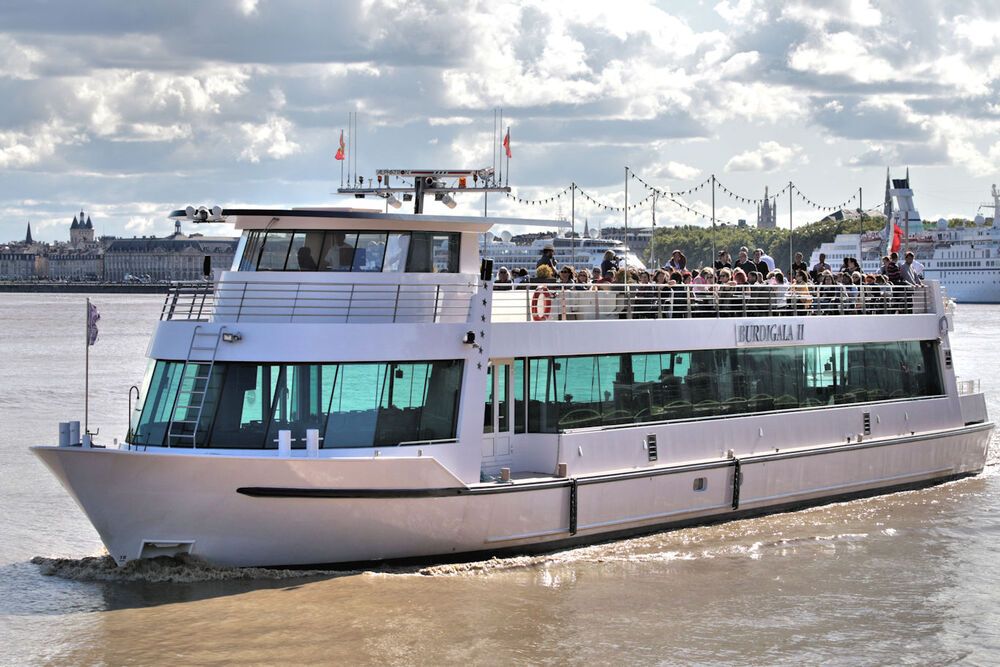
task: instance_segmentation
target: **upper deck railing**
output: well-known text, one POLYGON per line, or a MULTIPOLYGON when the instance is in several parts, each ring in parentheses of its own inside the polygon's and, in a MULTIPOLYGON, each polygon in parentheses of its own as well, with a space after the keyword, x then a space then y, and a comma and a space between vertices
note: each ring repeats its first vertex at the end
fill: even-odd
POLYGON ((765 317, 802 315, 839 315, 914 314, 934 312, 931 286, 859 286, 853 289, 838 285, 758 285, 724 286, 633 284, 627 285, 599 285, 580 290, 571 285, 549 284, 514 285, 505 289, 494 285, 492 320, 503 322, 565 320, 650 319, 706 317, 765 317))
POLYGON ((161 314, 161 320, 181 320, 235 322, 368 323, 423 323, 467 321, 470 305, 476 289, 476 285, 444 284, 331 283, 227 280, 219 283, 175 283, 167 294, 161 314))
MULTIPOLYGON (((773 285, 720 286, 600 285, 582 290, 550 283, 518 285, 508 288, 494 285, 492 321, 499 322, 724 317, 772 317, 776 316, 916 314, 934 312, 932 286, 861 286, 853 290, 834 285, 781 287, 773 285)), ((226 280, 220 283, 174 283, 166 297, 160 320, 218 321, 223 322, 410 323, 466 322, 477 287, 473 284, 443 284, 331 283, 226 280)))

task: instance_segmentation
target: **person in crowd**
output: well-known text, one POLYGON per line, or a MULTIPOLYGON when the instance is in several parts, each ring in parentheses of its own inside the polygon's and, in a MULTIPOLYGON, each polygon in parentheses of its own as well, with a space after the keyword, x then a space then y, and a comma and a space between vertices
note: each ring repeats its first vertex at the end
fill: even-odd
POLYGON ((788 286, 785 281, 783 273, 777 268, 770 277, 773 282, 771 286, 773 298, 773 304, 775 309, 778 314, 782 314, 786 312, 788 308, 788 301, 787 294, 788 286))
POLYGON ((885 274, 890 284, 894 285, 898 285, 902 284, 901 271, 898 262, 898 253, 892 252, 889 256, 889 260, 885 267, 885 274))
POLYGON ((795 253, 795 254, 789 275, 793 277, 800 271, 808 272, 808 267, 803 258, 803 254, 800 252, 795 253))
POLYGON ((901 282, 909 285, 918 286, 922 284, 921 279, 915 267, 914 252, 906 252, 903 264, 899 267, 900 271, 900 276, 901 282))
POLYGON ((826 261, 826 253, 820 253, 818 262, 812 267, 812 272, 813 276, 818 283, 820 280, 824 271, 831 271, 831 267, 826 261))
MULTIPOLYGON (((855 284, 852 273, 846 272, 840 273, 840 282, 842 286, 843 314, 854 314, 858 312, 859 300, 860 293, 858 288, 855 284)), ((861 274, 857 274, 859 278, 861 274)))
POLYGON ((575 273, 574 267, 570 265, 565 265, 558 271, 557 276, 558 274, 557 282, 559 286, 565 289, 570 288, 574 285, 575 273))
POLYGON ((616 277, 616 273, 615 269, 608 269, 607 271, 603 271, 601 279, 598 281, 596 281, 602 289, 610 289, 611 284, 615 283, 616 277))
POLYGON ((821 314, 838 314, 842 303, 841 292, 841 285, 837 283, 831 270, 824 270, 820 276, 820 280, 817 292, 819 310, 821 314))
POLYGON ((513 280, 507 267, 500 267, 497 273, 496 279, 494 282, 494 290, 508 290, 513 289, 513 280))
POLYGON ((745 249, 741 249, 737 260, 733 268, 740 268, 745 274, 757 270, 756 264, 750 260, 747 252, 745 249))
POLYGON ((771 267, 763 258, 764 254, 762 249, 758 248, 754 250, 753 255, 754 270, 762 274, 766 274, 773 269, 773 259, 771 267))
POLYGON ((527 269, 523 268, 519 268, 514 270, 513 277, 513 281, 515 285, 520 285, 524 283, 528 282, 529 275, 527 269))
POLYGON ((766 271, 761 271, 762 274, 766 275, 770 272, 775 270, 775 263, 774 259, 770 256, 762 249, 758 248, 756 252, 760 252, 760 261, 762 261, 768 266, 766 271))
POLYGON ((800 270, 795 273, 794 282, 790 287, 788 296, 791 300, 791 304, 796 314, 809 314, 811 311, 813 299, 812 293, 810 287, 808 274, 804 270, 800 270))
POLYGON ((541 256, 536 263, 536 268, 540 267, 544 265, 549 266, 553 273, 555 273, 557 269, 557 263, 554 256, 555 247, 550 243, 544 245, 542 251, 541 256))
MULTIPOLYGON (((716 275, 714 269, 705 266, 698 276, 701 282, 693 287, 693 298, 694 302, 693 307, 695 316, 702 317, 708 317, 713 316, 717 313, 718 307, 718 297, 716 281, 716 275)), ((724 268, 723 271, 729 271, 724 268)))
POLYGON ((535 275, 531 282, 534 283, 555 283, 556 280, 553 269, 547 264, 543 264, 536 267, 535 275))
POLYGON ((576 274, 576 284, 574 289, 580 291, 585 291, 594 289, 594 286, 591 282, 591 276, 589 271, 585 268, 580 268, 576 274))
POLYGON ((600 267, 603 274, 607 274, 609 270, 617 270, 618 268, 619 261, 614 250, 608 249, 605 253, 600 267))
POLYGON ((667 263, 666 268, 672 271, 683 271, 686 267, 687 260, 685 255, 679 249, 675 249, 671 254, 671 258, 667 263))
POLYGON ((636 272, 636 281, 638 285, 635 293, 633 311, 633 317, 637 318, 646 319, 655 318, 657 309, 657 287, 651 282, 649 273, 643 269, 636 272))
POLYGON ((727 251, 723 250, 719 252, 714 264, 715 271, 718 271, 724 268, 732 268, 732 264, 730 255, 727 251))

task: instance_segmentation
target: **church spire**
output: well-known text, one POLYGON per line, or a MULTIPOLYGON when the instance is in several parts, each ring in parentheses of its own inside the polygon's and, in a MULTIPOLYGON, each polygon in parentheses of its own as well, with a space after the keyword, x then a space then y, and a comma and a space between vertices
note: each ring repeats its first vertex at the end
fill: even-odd
POLYGON ((30 225, 30 220, 27 224, 27 231, 25 241, 25 243, 29 245, 33 243, 33 242, 30 225))

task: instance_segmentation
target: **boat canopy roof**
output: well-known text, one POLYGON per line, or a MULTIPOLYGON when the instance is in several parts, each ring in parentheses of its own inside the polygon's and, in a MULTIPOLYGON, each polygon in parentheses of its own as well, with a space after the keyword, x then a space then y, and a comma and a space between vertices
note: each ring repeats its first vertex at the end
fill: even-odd
MULTIPOLYGON (((387 213, 372 209, 334 208, 293 208, 289 209, 224 209, 220 218, 203 222, 231 222, 238 229, 356 229, 362 226, 366 229, 399 231, 410 230, 423 231, 446 230, 450 231, 484 233, 495 225, 541 226, 547 228, 568 226, 569 222, 558 220, 474 217, 468 216, 445 216, 387 213)), ((185 210, 178 210, 171 213, 170 218, 188 219, 185 210)))

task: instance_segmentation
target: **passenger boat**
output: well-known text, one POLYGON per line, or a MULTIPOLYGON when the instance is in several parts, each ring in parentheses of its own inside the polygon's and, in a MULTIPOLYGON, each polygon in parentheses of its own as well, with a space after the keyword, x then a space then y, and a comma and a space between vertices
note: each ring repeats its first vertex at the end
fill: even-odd
MULTIPOLYGON (((553 284, 494 292, 489 261, 480 261, 478 238, 494 224, 522 224, 526 221, 425 214, 419 200, 412 215, 339 208, 178 210, 173 217, 228 221, 242 232, 234 265, 208 283, 173 285, 148 350, 150 360, 124 444, 101 447, 88 436, 33 448, 87 514, 116 562, 185 553, 233 566, 325 564, 412 558, 437 559, 544 550, 685 525, 725 520, 942 482, 982 471, 992 430, 981 392, 956 380, 949 343, 950 320, 936 282, 905 292, 862 292, 825 310, 810 296, 760 288, 755 292, 622 285, 589 291, 558 291, 553 284)), ((414 184, 415 196, 460 191, 449 181, 466 172, 432 172, 414 184)), ((360 195, 390 197, 393 192, 373 187, 360 195)))

